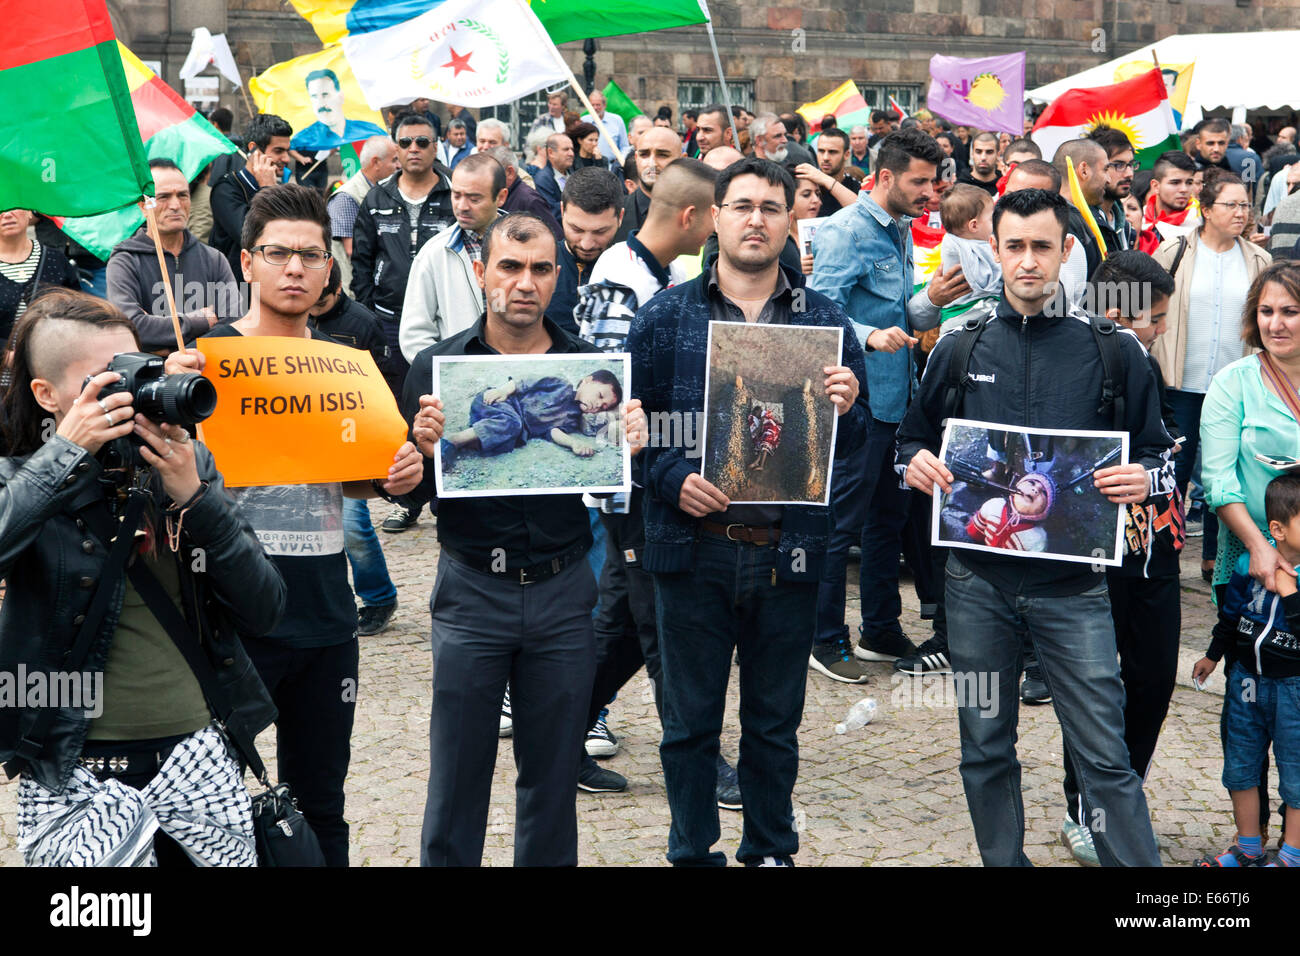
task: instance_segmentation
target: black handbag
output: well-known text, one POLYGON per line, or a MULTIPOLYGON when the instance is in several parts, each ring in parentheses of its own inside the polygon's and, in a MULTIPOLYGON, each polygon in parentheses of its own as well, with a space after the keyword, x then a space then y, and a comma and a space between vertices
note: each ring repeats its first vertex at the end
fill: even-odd
POLYGON ((318 839, 297 807, 287 783, 273 784, 242 719, 229 700, 185 619, 145 563, 137 561, 126 571, 137 592, 169 635, 192 670, 215 716, 217 724, 266 789, 252 796, 253 821, 259 865, 266 867, 324 867, 326 863, 318 839))

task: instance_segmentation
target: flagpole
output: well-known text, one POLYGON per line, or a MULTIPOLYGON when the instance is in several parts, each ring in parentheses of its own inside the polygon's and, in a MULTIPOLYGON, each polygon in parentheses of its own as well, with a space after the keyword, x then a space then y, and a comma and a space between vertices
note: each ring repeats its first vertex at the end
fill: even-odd
POLYGON ((720 83, 722 100, 726 110, 726 117, 733 135, 733 146, 739 151, 741 147, 738 132, 736 128, 729 95, 729 91, 724 75, 719 52, 706 0, 699 0, 699 5, 706 18, 705 24, 720 83))
POLYGON ((178 351, 183 351, 185 347, 183 334, 176 307, 173 290, 167 268, 159 234, 155 215, 156 199, 151 195, 144 198, 146 216, 149 228, 148 230, 153 240, 165 293, 176 338, 178 351))
POLYGON ((544 30, 539 30, 540 24, 535 15, 523 0, 516 0, 517 5, 521 8, 521 14, 535 32, 539 32, 539 39, 546 48, 553 52, 557 65, 564 71, 582 103, 593 117, 598 120, 595 124, 621 166, 623 157, 618 146, 598 116, 587 95, 550 37, 544 30))

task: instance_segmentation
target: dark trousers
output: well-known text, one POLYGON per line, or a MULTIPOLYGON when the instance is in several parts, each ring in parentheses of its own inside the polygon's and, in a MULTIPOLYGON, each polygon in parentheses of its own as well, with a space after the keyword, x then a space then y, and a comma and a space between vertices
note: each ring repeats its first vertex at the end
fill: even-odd
POLYGON ((276 706, 278 781, 288 783, 300 809, 318 839, 328 866, 348 866, 348 824, 344 818, 345 804, 344 787, 350 760, 350 739, 353 726, 359 667, 359 645, 356 639, 325 647, 301 648, 270 640, 244 638, 244 644, 276 706))
POLYGON ((433 697, 430 727, 430 772, 421 844, 421 866, 476 866, 481 863, 497 749, 501 700, 509 682, 514 725, 512 740, 517 769, 514 865, 577 865, 576 781, 594 670, 592 615, 597 589, 586 560, 577 560, 548 580, 526 585, 468 567, 442 551, 431 600, 433 665, 433 697))
MULTIPOLYGON (((1205 394, 1174 389, 1167 389, 1166 394, 1180 431, 1185 440, 1174 460, 1177 486, 1186 501, 1190 481, 1193 475, 1200 447, 1200 421, 1205 394)), ((1201 560, 1212 560, 1216 557, 1218 524, 1216 515, 1206 504, 1204 508, 1201 560)), ((1191 511, 1191 502, 1187 503, 1187 511, 1191 511)))
POLYGON ((910 495, 899 486, 899 478, 893 469, 897 424, 872 419, 867 442, 862 449, 834 462, 831 502, 832 529, 827 548, 817 599, 815 637, 819 645, 849 636, 845 620, 847 558, 850 544, 861 543, 860 586, 862 629, 867 634, 899 629, 898 620, 902 610, 899 594, 899 555, 901 551, 901 532, 907 521, 910 495))
MULTIPOLYGON (((1108 574, 1108 585, 1125 697, 1124 710, 1124 736, 1132 769, 1145 780, 1175 685, 1181 625, 1180 587, 1178 576, 1144 579, 1108 574)), ((1064 788, 1069 816, 1076 823, 1088 823, 1081 816, 1081 803, 1076 772, 1067 748, 1064 755, 1064 788)))
POLYGON ((1104 583, 1081 594, 1055 597, 1033 597, 1000 589, 962 565, 954 548, 947 567, 949 654, 957 690, 962 780, 981 857, 985 866, 1030 866, 1023 851, 1024 823, 1021 771, 1015 748, 1020 697, 1016 686, 1024 659, 1021 631, 1027 629, 1062 730, 1062 737, 1074 758, 1089 824, 1093 825, 1097 851, 1102 865, 1158 866, 1160 862, 1140 778, 1131 769, 1122 731, 1124 699, 1108 593, 1104 583))
POLYGON ((644 665, 652 684, 657 712, 662 708, 662 672, 654 607, 653 577, 640 566, 645 540, 642 506, 644 489, 633 487, 628 514, 600 514, 600 521, 605 530, 605 560, 599 581, 599 602, 594 624, 596 647, 596 669, 587 723, 590 728, 602 710, 644 665))
POLYGON ((657 618, 663 667, 663 739, 660 750, 671 817, 668 860, 675 865, 726 865, 725 854, 711 851, 720 834, 716 792, 717 760, 732 658, 738 649, 741 733, 737 769, 743 800, 743 834, 737 857, 742 863, 768 856, 790 856, 798 850, 798 835, 793 826, 792 793, 798 770, 797 732, 803 709, 818 585, 774 580, 777 550, 704 535, 698 543, 692 572, 654 575, 657 618))

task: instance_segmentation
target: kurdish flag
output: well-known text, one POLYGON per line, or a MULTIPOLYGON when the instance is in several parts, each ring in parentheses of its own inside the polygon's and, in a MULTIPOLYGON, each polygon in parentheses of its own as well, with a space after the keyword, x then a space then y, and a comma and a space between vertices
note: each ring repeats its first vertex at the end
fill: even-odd
POLYGON ((1166 87, 1159 70, 1153 68, 1139 75, 1110 86, 1069 90, 1050 104, 1034 126, 1031 137, 1041 149, 1045 158, 1052 156, 1062 143, 1085 136, 1096 126, 1108 125, 1125 133, 1134 149, 1139 168, 1150 169, 1160 154, 1168 150, 1180 148, 1177 130, 1166 87))
POLYGON ((932 227, 925 224, 924 217, 919 217, 911 221, 911 231, 913 243, 914 271, 914 279, 913 294, 926 286, 939 269, 941 258, 940 248, 945 232, 942 227, 932 227))
POLYGON ((6 33, 0 44, 0 99, 7 105, 0 115, 0 208, 28 208, 54 215, 88 215, 103 212, 136 200, 152 184, 105 0, 0 0, 0 18, 6 33))
POLYGON ((847 133, 853 125, 868 125, 870 118, 870 110, 854 81, 848 80, 827 95, 816 101, 804 104, 797 111, 807 123, 809 137, 820 133, 822 120, 827 115, 835 115, 837 122, 837 126, 847 133))
MULTIPOLYGON (((527 3, 556 44, 577 40, 621 35, 703 23, 709 19, 703 0, 516 0, 522 4, 527 3)), ((346 36, 381 30, 413 19, 437 7, 443 0, 291 0, 293 7, 311 23, 322 43, 329 44, 346 36)))
MULTIPOLYGON (((115 48, 125 75, 140 141, 147 158, 168 158, 177 163, 188 180, 192 180, 218 155, 235 152, 235 146, 119 41, 115 48)), ((144 191, 137 185, 120 208, 99 215, 54 220, 63 231, 99 258, 105 259, 119 243, 131 235, 145 220, 135 203, 144 191)), ((146 169, 146 183, 152 192, 152 178, 146 169)))

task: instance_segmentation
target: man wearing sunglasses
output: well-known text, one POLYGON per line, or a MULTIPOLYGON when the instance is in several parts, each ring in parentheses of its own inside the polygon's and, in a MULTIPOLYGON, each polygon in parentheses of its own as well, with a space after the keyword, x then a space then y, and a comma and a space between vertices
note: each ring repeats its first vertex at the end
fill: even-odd
POLYGON ((1137 243, 1136 233, 1125 217, 1123 203, 1132 190, 1133 176, 1136 169, 1133 147, 1124 133, 1112 127, 1103 125, 1095 127, 1087 138, 1095 142, 1107 151, 1102 203, 1092 206, 1093 215, 1102 234, 1108 253, 1135 248, 1137 243))
POLYGON ((407 114, 398 120, 394 133, 400 166, 398 172, 374 186, 365 197, 353 227, 352 286, 353 298, 377 315, 384 327, 389 347, 389 360, 381 370, 395 395, 399 395, 408 367, 397 342, 409 272, 416 255, 430 238, 456 222, 451 200, 451 172, 435 160, 437 143, 428 120, 419 114, 407 114))

